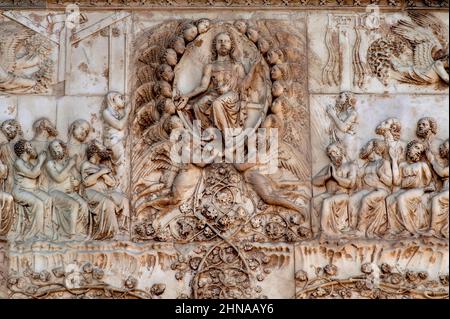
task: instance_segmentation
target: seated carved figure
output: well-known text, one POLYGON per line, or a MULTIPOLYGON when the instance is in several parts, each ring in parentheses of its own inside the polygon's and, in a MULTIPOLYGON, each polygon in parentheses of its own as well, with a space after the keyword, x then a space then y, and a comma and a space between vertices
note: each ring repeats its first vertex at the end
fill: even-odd
POLYGON ((399 235, 420 236, 424 231, 428 223, 426 208, 426 200, 425 191, 431 190, 430 185, 432 178, 432 173, 428 164, 421 159, 425 151, 425 146, 420 142, 415 140, 407 144, 406 161, 399 163, 398 157, 392 154, 393 184, 401 188, 386 199, 388 218, 388 235, 399 235))
POLYGON ((14 149, 14 145, 18 140, 22 139, 23 135, 20 123, 14 119, 8 119, 1 123, 0 128, 0 133, 3 134, 7 141, 1 144, 0 145, 0 158, 4 165, 9 168, 3 182, 4 191, 8 192, 8 193, 12 192, 14 181, 14 173, 12 168, 16 159, 16 155, 14 149))
POLYGON ((101 161, 110 160, 110 152, 99 142, 94 140, 89 143, 87 150, 87 161, 83 162, 81 166, 81 174, 84 187, 84 196, 91 207, 93 207, 93 223, 92 238, 98 240, 114 238, 120 230, 120 226, 125 227, 128 222, 129 214, 129 207, 128 199, 121 193, 113 190, 117 183, 108 166, 101 164, 101 161), (119 225, 118 216, 123 222, 119 225))
POLYGON ((341 237, 350 230, 350 218, 348 208, 351 190, 356 186, 357 170, 356 165, 352 162, 347 161, 344 148, 340 144, 332 143, 327 148, 327 154, 331 163, 323 168, 313 179, 314 186, 326 186, 326 192, 314 197, 312 201, 313 209, 311 219, 312 230, 314 234, 318 234, 320 226, 321 235, 325 238, 337 239, 341 237))
POLYGON ((14 208, 13 206, 14 202, 12 195, 2 191, 1 188, 3 185, 3 181, 6 180, 8 167, 2 163, 0 158, 0 236, 6 236, 8 233, 12 225, 14 208))
POLYGON ((181 99, 180 107, 185 106, 189 99, 206 92, 193 106, 196 119, 201 120, 203 128, 210 127, 212 123, 223 132, 225 128, 235 128, 239 127, 239 116, 240 108, 239 101, 240 99, 238 87, 245 76, 245 71, 243 65, 235 61, 232 55, 234 48, 234 43, 230 33, 224 32, 219 34, 214 38, 213 49, 213 55, 217 55, 213 62, 204 67, 202 80, 200 86, 188 94, 182 97, 175 97, 181 99))
POLYGON ((49 178, 49 193, 52 197, 55 210, 55 217, 58 222, 58 234, 69 239, 74 239, 77 235, 80 239, 86 236, 89 219, 88 205, 78 193, 80 182, 77 175, 73 174, 74 168, 76 164, 76 156, 69 159, 67 155, 67 147, 61 140, 55 140, 50 143, 48 148, 52 159, 46 163, 46 168, 49 178))
POLYGON ((41 168, 46 159, 46 153, 42 152, 38 155, 36 151, 29 141, 23 140, 19 140, 14 146, 15 153, 18 157, 14 164, 15 173, 14 176, 14 186, 12 194, 16 203, 18 204, 20 209, 18 222, 20 226, 18 237, 25 240, 32 239, 42 240, 51 239, 54 235, 46 232, 46 225, 53 224, 51 209, 52 205, 51 198, 48 194, 39 188, 38 179, 41 173, 41 168), (36 164, 32 163, 37 158, 36 164))
POLYGON ((377 139, 372 139, 363 147, 360 153, 360 158, 367 161, 362 169, 361 184, 362 189, 352 195, 350 199, 349 208, 353 223, 356 223, 351 226, 356 228, 358 236, 370 238, 381 237, 385 231, 387 218, 385 199, 390 193, 390 189, 392 184, 392 171, 390 162, 382 157, 387 149, 384 141, 377 139))
POLYGON ((442 179, 443 185, 442 189, 431 198, 431 214, 430 227, 427 234, 439 237, 449 238, 449 220, 448 222, 449 214, 449 141, 448 139, 439 146, 439 154, 443 163, 439 162, 429 150, 427 153, 427 157, 437 175, 442 179))

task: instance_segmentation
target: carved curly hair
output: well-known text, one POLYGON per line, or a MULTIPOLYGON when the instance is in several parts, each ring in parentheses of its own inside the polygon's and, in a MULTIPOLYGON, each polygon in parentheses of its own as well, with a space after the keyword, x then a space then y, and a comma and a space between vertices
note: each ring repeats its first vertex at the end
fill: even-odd
POLYGON ((407 153, 408 155, 411 148, 416 145, 420 145, 421 146, 421 150, 419 156, 422 156, 425 151, 426 148, 424 144, 421 142, 417 140, 413 140, 409 142, 406 147, 407 153))
POLYGON ((28 141, 23 139, 19 139, 14 145, 14 151, 16 155, 16 156, 20 158, 25 152, 25 145, 28 141))
POLYGON ((103 147, 103 146, 99 141, 94 139, 95 140, 93 140, 89 142, 86 150, 86 154, 88 159, 92 158, 95 154, 100 156, 101 160, 108 160, 112 157, 110 151, 103 147))
POLYGON ((400 139, 401 129, 402 127, 400 121, 396 118, 389 118, 384 121, 377 126, 375 132, 379 135, 384 135, 385 130, 388 129, 391 133, 393 136, 394 140, 398 141, 400 139))
POLYGON ((41 118, 37 120, 36 120, 33 125, 33 128, 36 133, 43 131, 46 131, 50 136, 55 137, 58 135, 58 132, 52 123, 48 118, 41 118))

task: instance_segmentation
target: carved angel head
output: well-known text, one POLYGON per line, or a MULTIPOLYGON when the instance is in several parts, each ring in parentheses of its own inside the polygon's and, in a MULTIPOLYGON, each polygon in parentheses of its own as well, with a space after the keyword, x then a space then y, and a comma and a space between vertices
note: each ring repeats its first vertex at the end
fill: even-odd
POLYGON ((173 50, 175 50, 178 55, 182 55, 184 52, 186 47, 184 38, 179 36, 176 36, 172 38, 169 45, 173 50))
POLYGON ((259 38, 259 33, 256 29, 252 28, 248 28, 246 33, 248 38, 254 43, 258 43, 257 42, 259 38))
POLYGON ((168 65, 173 67, 177 65, 178 61, 178 58, 177 53, 174 49, 169 48, 165 50, 162 56, 162 63, 168 64, 168 65))
POLYGON ((259 40, 257 42, 257 46, 262 55, 268 52, 271 46, 270 42, 267 39, 263 38, 259 38, 259 40))
POLYGON ((203 19, 199 19, 196 24, 197 26, 198 33, 202 34, 207 32, 210 28, 211 24, 211 22, 210 20, 206 18, 201 18, 203 19))
POLYGON ((190 42, 194 40, 197 36, 198 35, 198 31, 197 27, 194 24, 188 23, 182 27, 182 33, 184 38, 186 42, 190 42))
POLYGON ((282 81, 274 81, 272 85, 272 95, 275 97, 279 97, 283 95, 286 91, 286 83, 282 81))
POLYGON ((163 81, 159 81, 154 85, 153 89, 155 96, 159 97, 161 96, 167 98, 171 98, 172 96, 172 87, 169 82, 163 81))
POLYGON ((157 73, 158 79, 163 80, 168 82, 172 82, 173 78, 174 78, 174 74, 173 70, 171 66, 167 64, 162 64, 158 66, 157 73))
POLYGON ((278 48, 274 48, 276 49, 272 49, 267 52, 267 59, 270 65, 280 64, 283 63, 284 59, 284 54, 282 50, 278 48))
POLYGON ((273 81, 282 80, 286 79, 288 72, 287 65, 285 64, 276 64, 274 65, 273 65, 270 72, 271 76, 271 78, 273 81))
POLYGON ((234 26, 241 34, 245 34, 247 31, 247 23, 243 20, 238 20, 234 22, 234 26))
POLYGON ((417 137, 422 138, 426 138, 437 133, 437 123, 435 119, 431 117, 424 117, 418 120, 417 124, 416 133, 417 137))

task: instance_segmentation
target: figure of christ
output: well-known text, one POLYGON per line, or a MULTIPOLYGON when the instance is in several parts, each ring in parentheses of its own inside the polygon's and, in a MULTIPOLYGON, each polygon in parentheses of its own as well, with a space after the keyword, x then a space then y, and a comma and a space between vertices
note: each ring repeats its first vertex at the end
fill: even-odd
POLYGON ((38 179, 41 174, 41 169, 47 157, 45 152, 42 152, 38 155, 35 149, 29 141, 23 140, 19 140, 14 146, 14 148, 17 158, 14 164, 15 173, 14 174, 14 186, 12 194, 16 203, 24 210, 19 213, 19 221, 22 227, 19 231, 19 238, 25 240, 42 240, 53 239, 53 234, 46 233, 46 230, 52 228, 54 222, 51 210, 52 206, 51 197, 39 187, 38 179), (29 227, 25 230, 25 219, 28 220, 29 227))
POLYGON ((78 193, 79 185, 80 181, 77 176, 72 175, 77 161, 76 156, 69 158, 67 154, 67 147, 61 140, 55 140, 50 143, 48 148, 52 159, 46 163, 46 167, 49 178, 49 195, 52 197, 55 210, 55 217, 58 222, 58 233, 62 238, 75 239, 85 239, 88 233, 89 217, 89 212, 88 205, 78 193))
POLYGON ((313 179, 313 186, 326 186, 326 192, 312 198, 312 206, 311 223, 313 234, 316 235, 321 231, 321 238, 337 239, 341 237, 351 230, 350 225, 350 219, 348 206, 351 192, 355 188, 357 177, 357 167, 352 161, 348 161, 345 155, 345 149, 339 143, 332 143, 327 148, 327 154, 331 163, 323 168, 313 179))
POLYGON ((390 189, 392 185, 392 170, 390 162, 383 157, 386 150, 386 146, 383 140, 376 139, 372 139, 363 147, 360 153, 360 159, 367 161, 362 169, 361 183, 361 190, 351 195, 349 205, 352 227, 356 228, 357 236, 369 238, 381 238, 386 228, 387 218, 385 199, 390 193, 390 189))
POLYGON ((113 239, 118 233, 121 228, 125 228, 129 220, 129 203, 127 198, 121 193, 113 190, 117 183, 111 172, 111 169, 101 163, 110 159, 110 152, 98 141, 94 140, 89 143, 87 150, 87 160, 82 163, 81 168, 81 172, 82 182, 84 186, 84 195, 89 205, 94 207, 93 212, 93 224, 92 239, 99 240, 113 239), (119 225, 118 216, 122 221, 119 225))
POLYGON ((243 65, 235 60, 233 53, 235 49, 235 44, 230 33, 226 32, 221 32, 215 36, 212 49, 213 53, 213 61, 204 67, 201 84, 191 92, 181 97, 177 94, 174 99, 178 102, 178 110, 183 109, 187 104, 189 100, 204 93, 204 95, 193 104, 193 111, 196 119, 201 121, 203 128, 212 127, 212 123, 223 132, 228 128, 240 128, 241 99, 240 92, 248 86, 253 72, 260 61, 256 62, 248 74, 246 75, 243 65))
POLYGON ((426 215, 426 205, 424 202, 427 198, 424 191, 431 190, 430 185, 432 178, 432 173, 428 164, 421 160, 426 148, 424 144, 416 140, 408 142, 406 153, 406 161, 399 163, 399 159, 393 154, 392 160, 393 180, 394 185, 400 186, 400 189, 388 196, 386 200, 388 219, 388 225, 387 236, 394 236, 403 235, 416 237, 420 236, 428 225, 428 219, 426 215))

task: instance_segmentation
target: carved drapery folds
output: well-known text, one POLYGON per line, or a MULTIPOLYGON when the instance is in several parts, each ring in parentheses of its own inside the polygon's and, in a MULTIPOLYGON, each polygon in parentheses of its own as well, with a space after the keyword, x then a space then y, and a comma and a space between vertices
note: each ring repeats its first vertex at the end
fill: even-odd
POLYGON ((402 140, 402 123, 395 117, 388 118, 376 126, 373 138, 364 142, 360 150, 356 147, 357 142, 354 137, 358 116, 356 99, 352 93, 343 92, 336 102, 336 106, 327 106, 326 113, 331 118, 330 143, 325 150, 330 163, 321 169, 313 179, 313 184, 326 190, 312 198, 312 217, 317 218, 314 231, 323 240, 329 239, 352 238, 386 239, 411 238, 432 236, 440 238, 448 238, 448 141, 436 137, 438 130, 436 119, 428 116, 417 120, 416 139, 407 142, 402 140))

